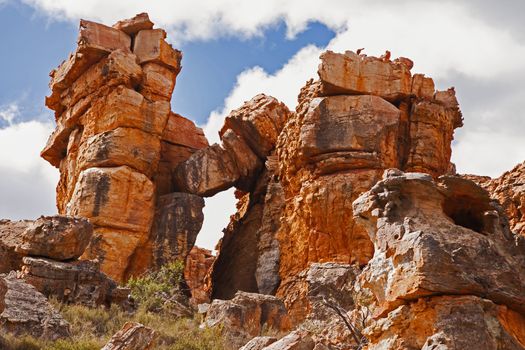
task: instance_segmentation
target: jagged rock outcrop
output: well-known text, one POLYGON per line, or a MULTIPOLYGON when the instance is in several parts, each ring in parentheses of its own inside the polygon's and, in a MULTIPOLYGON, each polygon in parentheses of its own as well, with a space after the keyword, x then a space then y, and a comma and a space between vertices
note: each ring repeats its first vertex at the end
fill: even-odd
POLYGON ((244 191, 250 191, 259 177, 263 164, 275 146, 277 138, 290 114, 287 107, 272 97, 261 94, 248 101, 240 108, 231 112, 226 118, 223 126, 219 133, 222 144, 215 144, 194 154, 177 168, 174 178, 176 189, 203 196, 211 196, 234 185, 244 191))
POLYGON ((233 345, 239 347, 243 346, 248 341, 254 337, 260 336, 264 327, 272 329, 276 331, 287 331, 290 327, 290 322, 286 310, 282 301, 273 296, 242 292, 237 292, 234 298, 230 300, 224 300, 214 299, 206 313, 205 324, 209 327, 221 325, 225 331, 228 338, 233 345))
MULTIPOLYGON (((120 281, 154 267, 154 262, 175 258, 184 260, 194 241, 190 234, 187 238, 167 237, 165 233, 178 234, 177 228, 157 228, 155 216, 164 204, 162 196, 174 192, 171 170, 198 149, 209 145, 201 130, 185 118, 170 111, 170 101, 177 75, 180 71, 181 52, 172 48, 165 40, 167 34, 161 29, 154 29, 146 13, 120 22, 111 27, 82 19, 77 50, 51 74, 51 94, 46 100, 46 105, 54 111, 57 126, 40 155, 60 170, 60 181, 57 187, 57 206, 60 213, 87 217, 93 224, 95 234, 83 258, 100 260, 102 271, 120 281), (169 254, 158 251, 158 241, 167 240, 169 254)), ((194 213, 195 227, 199 227, 199 214, 194 213)), ((179 215, 177 220, 188 220, 179 215)))
POLYGON ((442 176, 435 183, 430 175, 418 173, 404 173, 394 169, 385 172, 384 178, 354 202, 354 216, 359 224, 366 229, 375 247, 374 256, 359 276, 358 291, 360 298, 378 319, 367 331, 372 342, 370 349, 397 349, 400 344, 420 348, 431 348, 439 344, 445 348, 455 348, 459 344, 485 344, 483 348, 517 349, 521 340, 515 336, 525 325, 522 321, 524 313, 525 267, 525 240, 521 237, 514 237, 510 231, 503 212, 491 200, 488 193, 473 182, 456 176, 442 176), (500 320, 505 315, 514 322, 500 320))
POLYGON ((207 290, 205 281, 206 277, 209 273, 215 259, 215 257, 210 250, 194 246, 187 257, 185 265, 184 276, 186 282, 191 292, 191 296, 190 303, 197 305, 203 303, 210 303, 210 297, 207 290))
POLYGON ((120 331, 116 333, 102 349, 103 350, 149 350, 154 348, 157 335, 154 330, 139 323, 133 322, 126 322, 120 331))
POLYGON ((287 307, 296 302, 290 295, 297 295, 296 276, 311 263, 327 261, 365 265, 373 254, 373 245, 365 231, 357 225, 352 217, 352 203, 360 194, 373 186, 381 177, 383 170, 391 167, 428 172, 434 176, 445 174, 450 170, 450 145, 454 129, 463 124, 453 88, 442 92, 434 90, 432 79, 410 74, 411 61, 403 58, 393 60, 360 56, 348 51, 344 54, 326 53, 322 55, 319 70, 319 82, 310 81, 301 91, 296 112, 283 129, 276 147, 278 158, 278 174, 283 189, 286 205, 283 211, 279 230, 276 235, 280 246, 280 285, 276 295, 284 297, 287 307))
POLYGON ((28 334, 38 338, 53 340, 69 336, 69 325, 47 300, 44 295, 39 292, 32 286, 16 276, 16 273, 12 272, 10 274, 0 276, 0 279, 4 280, 7 288, 4 299, 5 308, 0 315, 0 327, 9 332, 16 335, 23 335, 28 334))
POLYGON ((58 216, 43 216, 35 220, 24 220, 18 221, 0 220, 0 251, 2 258, 0 264, 0 273, 7 273, 14 270, 19 270, 23 264, 22 259, 26 256, 31 256, 44 257, 60 261, 70 260, 78 258, 82 254, 89 243, 93 233, 93 227, 87 220, 82 218, 57 215, 58 216))

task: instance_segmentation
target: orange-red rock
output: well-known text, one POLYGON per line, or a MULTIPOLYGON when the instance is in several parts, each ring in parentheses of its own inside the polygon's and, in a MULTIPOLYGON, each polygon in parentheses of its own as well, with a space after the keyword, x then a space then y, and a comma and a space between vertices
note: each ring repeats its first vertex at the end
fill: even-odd
POLYGON ((525 236, 525 162, 524 162, 514 167, 512 170, 506 172, 498 178, 493 179, 482 184, 491 194, 494 199, 498 200, 503 207, 508 217, 511 231, 520 235, 525 236))
POLYGON ((161 143, 158 136, 133 128, 120 128, 119 128, 92 136, 84 140, 79 148, 76 164, 77 171, 81 171, 85 169, 97 167, 110 167, 127 166, 151 178, 157 170, 158 163, 160 159, 161 143))
POLYGON ((128 322, 115 334, 114 334, 107 344, 101 350, 152 350, 155 346, 157 334, 154 330, 139 323, 133 322, 128 322))
POLYGON ((72 198, 68 206, 68 214, 73 215, 87 217, 94 225, 141 232, 148 231, 153 218, 154 200, 154 188, 152 182, 144 175, 133 170, 126 166, 110 168, 89 168, 80 173, 72 198))
POLYGON ((148 30, 153 28, 154 23, 150 21, 148 13, 141 13, 136 15, 136 16, 132 18, 119 21, 112 26, 112 27, 121 31, 131 36, 142 30, 148 30))
POLYGON ((210 250, 194 246, 190 252, 186 259, 184 274, 185 280, 191 292, 191 302, 195 304, 207 303, 211 300, 205 287, 205 278, 209 271, 215 259, 215 257, 210 250))
POLYGON ((370 343, 363 348, 369 350, 426 349, 471 349, 490 350, 494 349, 515 350, 523 349, 525 345, 521 337, 525 318, 490 301, 482 298, 471 296, 439 296, 420 299, 416 302, 398 307, 383 318, 376 321, 364 331, 370 343), (519 324, 506 322, 511 318, 518 320, 519 324))
POLYGON ((152 102, 147 100, 139 93, 123 86, 119 86, 107 95, 101 97, 93 102, 89 110, 81 117, 79 123, 83 126, 85 138, 121 127, 135 128, 154 135, 162 135, 166 126, 171 107, 167 101, 158 101, 152 102))
POLYGON ((380 96, 390 101, 396 100, 408 96, 411 92, 411 81, 410 66, 407 66, 405 62, 384 60, 374 57, 360 56, 351 51, 347 51, 343 54, 327 51, 321 55, 321 62, 319 66, 318 72, 322 85, 323 95, 349 94, 367 94, 380 96))
POLYGON ((46 101, 47 106, 55 111, 57 126, 41 155, 60 170, 60 179, 57 189, 57 206, 60 213, 74 213, 89 218, 95 226, 95 235, 83 257, 100 260, 102 270, 119 281, 171 260, 184 259, 193 245, 195 236, 203 218, 197 214, 197 206, 181 203, 174 209, 182 211, 175 222, 168 220, 161 231, 168 235, 159 235, 159 230, 152 226, 155 206, 162 207, 160 196, 174 192, 172 172, 179 163, 188 159, 195 151, 209 145, 203 133, 193 122, 170 111, 170 99, 180 67, 181 54, 165 41, 166 33, 161 29, 155 29, 147 14, 143 13, 130 19, 117 22, 112 28, 88 21, 81 21, 80 39, 75 54, 52 73, 51 94, 46 101), (191 235, 182 228, 183 220, 192 222, 191 235), (159 236, 169 236, 166 247, 162 246, 159 236))
POLYGON ((354 202, 354 216, 362 226, 366 228, 375 248, 374 256, 359 277, 361 294, 370 296, 369 308, 377 315, 384 314, 411 300, 433 295, 476 295, 525 313, 525 297, 522 292, 525 288, 525 240, 515 243, 514 237, 500 218, 503 214, 491 203, 488 193, 471 181, 451 176, 441 177, 436 185, 428 174, 404 173, 392 170, 385 172, 385 178, 354 202))
POLYGON ((181 68, 180 64, 182 57, 182 53, 179 51, 172 48, 172 46, 165 41, 166 33, 163 29, 154 29, 150 30, 142 30, 138 32, 134 40, 133 51, 138 58, 140 65, 149 62, 153 62, 164 65, 178 73, 181 68))
POLYGON ((183 146, 194 149, 201 149, 206 147, 209 145, 202 129, 196 126, 194 122, 178 114, 171 112, 169 115, 167 122, 162 134, 162 140, 173 144, 183 146))
POLYGON ((150 100, 156 101, 160 100, 169 101, 175 86, 177 73, 164 66, 154 63, 147 63, 143 65, 144 77, 140 89, 140 93, 150 100))

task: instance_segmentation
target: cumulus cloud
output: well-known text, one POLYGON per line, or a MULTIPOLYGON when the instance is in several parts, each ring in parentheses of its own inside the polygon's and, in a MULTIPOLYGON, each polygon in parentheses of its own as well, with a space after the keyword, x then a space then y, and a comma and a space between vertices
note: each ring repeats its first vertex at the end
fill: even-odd
POLYGON ((11 103, 7 105, 0 107, 0 121, 2 121, 8 125, 11 125, 16 117, 20 114, 19 108, 17 104, 15 103, 11 103))
POLYGON ((43 123, 36 121, 29 121, 16 124, 12 124, 0 130, 0 180, 0 218, 19 219, 32 219, 42 215, 52 214, 56 212, 55 201, 55 187, 58 180, 58 171, 40 158, 39 154, 53 128, 51 124, 43 123))
POLYGON ((295 97, 307 78, 316 74, 319 53, 326 49, 340 52, 365 46, 365 53, 378 56, 388 49, 396 56, 410 57, 416 62, 412 72, 421 72, 433 77, 440 89, 457 86, 458 97, 464 113, 465 126, 456 133, 456 140, 453 145, 453 159, 457 164, 458 171, 497 176, 525 158, 525 138, 515 131, 525 130, 525 120, 522 110, 522 102, 525 97, 525 88, 522 83, 525 76, 525 45, 508 29, 496 26, 470 15, 472 5, 467 2, 436 2, 429 0, 417 2, 406 0, 395 4, 373 1, 349 14, 348 25, 337 32, 335 38, 323 49, 309 47, 299 51, 280 71, 270 75, 259 67, 250 68, 239 75, 236 84, 224 102, 224 107, 211 113, 208 122, 204 128, 207 136, 216 141, 218 130, 227 114, 257 93, 268 93, 283 101, 291 108, 295 108, 295 97))

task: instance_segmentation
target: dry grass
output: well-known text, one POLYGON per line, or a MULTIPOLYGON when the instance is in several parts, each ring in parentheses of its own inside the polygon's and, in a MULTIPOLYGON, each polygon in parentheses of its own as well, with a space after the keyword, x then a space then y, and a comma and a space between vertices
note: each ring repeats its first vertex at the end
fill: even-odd
POLYGON ((16 337, 6 334, 0 334, 0 350, 98 350, 107 343, 111 336, 121 329, 124 324, 129 321, 141 323, 157 331, 158 337, 155 349, 162 350, 230 350, 221 334, 221 329, 199 329, 200 320, 196 318, 177 318, 170 314, 163 306, 164 298, 180 292, 178 285, 182 278, 183 264, 176 262, 165 266, 161 270, 130 281, 129 286, 132 290, 132 295, 140 305, 134 313, 129 313, 114 305, 109 309, 103 307, 93 308, 77 305, 70 305, 62 304, 55 300, 51 300, 54 306, 70 324, 71 338, 52 342, 28 337, 16 337))

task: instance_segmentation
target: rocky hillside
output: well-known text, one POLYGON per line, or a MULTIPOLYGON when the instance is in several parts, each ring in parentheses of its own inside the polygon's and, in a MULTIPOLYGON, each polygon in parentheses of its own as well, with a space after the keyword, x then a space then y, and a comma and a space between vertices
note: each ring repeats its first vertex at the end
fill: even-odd
POLYGON ((156 29, 145 13, 111 26, 81 20, 77 50, 52 72, 47 106, 55 112, 56 128, 40 155, 61 172, 56 194, 59 215, 30 221, 0 221, 0 249, 4 257, 0 265, 0 322, 7 346, 21 336, 44 339, 35 348, 58 349, 57 341, 77 349, 79 340, 92 342, 85 348, 122 349, 366 350, 437 349, 525 349, 525 162, 498 178, 457 174, 450 160, 454 130, 464 124, 454 88, 436 90, 432 78, 412 73, 413 62, 404 56, 392 60, 388 51, 378 58, 348 51, 341 53, 327 51, 321 55, 317 80, 308 81, 299 93, 295 112, 273 97, 261 93, 229 113, 219 133, 220 144, 209 145, 203 133, 192 121, 170 110, 170 100, 181 65, 182 53, 167 43, 165 30, 156 29), (204 199, 232 187, 236 188, 237 208, 217 247, 218 255, 194 246, 203 221, 204 199), (89 318, 94 328, 81 331, 76 327, 96 312, 99 318, 89 318), (101 315, 119 315, 116 323, 101 315))

